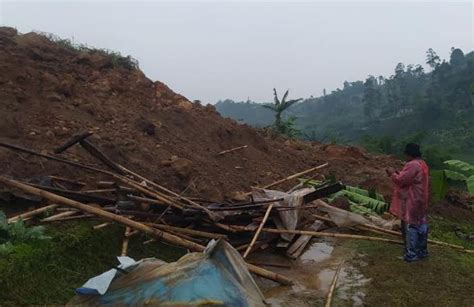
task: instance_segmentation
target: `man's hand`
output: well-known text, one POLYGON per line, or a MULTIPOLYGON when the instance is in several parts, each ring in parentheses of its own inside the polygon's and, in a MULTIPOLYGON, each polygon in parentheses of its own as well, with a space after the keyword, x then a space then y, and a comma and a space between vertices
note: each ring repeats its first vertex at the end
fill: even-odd
POLYGON ((391 176, 395 171, 394 169, 390 167, 391 168, 388 168, 385 170, 388 177, 392 177, 391 176))

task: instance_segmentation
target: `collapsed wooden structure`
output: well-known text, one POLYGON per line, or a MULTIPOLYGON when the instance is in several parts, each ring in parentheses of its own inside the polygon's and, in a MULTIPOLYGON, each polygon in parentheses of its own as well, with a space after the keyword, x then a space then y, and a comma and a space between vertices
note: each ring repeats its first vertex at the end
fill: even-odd
MULTIPOLYGON (((255 200, 249 191, 250 201, 243 203, 217 203, 189 198, 179 194, 114 162, 95 145, 87 139, 92 133, 87 132, 76 136, 54 151, 57 155, 77 143, 109 169, 104 169, 10 144, 0 142, 0 147, 37 156, 69 165, 100 175, 96 182, 79 182, 73 179, 54 176, 47 176, 49 184, 27 183, 0 175, 0 184, 8 188, 10 192, 20 191, 24 194, 36 196, 42 207, 9 218, 8 223, 29 219, 47 212, 51 215, 40 222, 49 223, 82 219, 98 219, 99 223, 93 227, 97 229, 106 227, 113 222, 124 226, 124 242, 121 255, 126 255, 130 237, 140 232, 148 235, 152 239, 145 242, 162 241, 193 251, 202 252, 211 239, 225 239, 246 257, 257 248, 263 248, 274 242, 279 246, 285 248, 289 257, 296 258, 302 253, 312 237, 331 237, 370 240, 401 244, 400 233, 372 225, 359 225, 355 228, 390 236, 390 238, 321 231, 334 225, 328 217, 322 215, 318 209, 327 205, 319 199, 341 190, 341 184, 337 183, 325 185, 302 196, 301 206, 281 206, 282 198, 274 198, 255 200), (293 229, 285 229, 276 216, 280 211, 305 211, 293 229), (292 235, 290 240, 281 240, 280 235, 292 235), (103 181, 102 177, 107 177, 109 181, 103 181)), ((248 271, 288 286, 292 281, 286 277, 249 263, 248 271)), ((327 163, 292 175, 262 187, 267 189, 326 167, 327 163)), ((433 244, 443 245, 473 253, 459 246, 431 240, 433 244)), ((242 147, 219 153, 219 155, 243 149, 242 147)))

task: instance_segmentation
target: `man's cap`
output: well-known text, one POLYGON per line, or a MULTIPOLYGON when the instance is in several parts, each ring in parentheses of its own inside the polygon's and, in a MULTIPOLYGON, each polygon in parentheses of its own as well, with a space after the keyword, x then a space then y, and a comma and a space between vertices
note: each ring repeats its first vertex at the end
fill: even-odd
POLYGON ((421 157, 422 156, 419 145, 414 143, 408 143, 405 148, 404 153, 405 154, 412 157, 417 158, 421 157))

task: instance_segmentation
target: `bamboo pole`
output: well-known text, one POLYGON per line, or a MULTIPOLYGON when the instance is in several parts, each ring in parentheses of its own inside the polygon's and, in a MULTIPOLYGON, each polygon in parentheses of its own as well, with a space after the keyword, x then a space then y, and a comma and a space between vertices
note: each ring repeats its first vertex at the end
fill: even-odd
POLYGON ((100 229, 112 224, 113 223, 107 222, 93 226, 93 229, 98 230, 96 229, 100 229))
MULTIPOLYGON (((32 187, 20 182, 0 176, 0 182, 6 185, 49 200, 57 203, 76 208, 80 210, 108 220, 113 221, 148 234, 152 235, 158 240, 162 239, 167 242, 176 245, 186 248, 192 251, 201 252, 205 251, 205 247, 199 244, 183 239, 179 237, 151 227, 124 217, 90 206, 66 198, 34 187, 32 187)), ((285 284, 292 284, 291 280, 283 276, 247 263, 248 270, 260 276, 285 284)))
POLYGON ((248 147, 248 145, 244 145, 244 146, 237 147, 227 150, 222 151, 217 154, 218 156, 233 152, 244 149, 248 147))
MULTIPOLYGON (((238 251, 243 251, 247 249, 250 244, 250 242, 246 244, 244 244, 235 248, 238 251)), ((254 248, 260 247, 261 246, 267 243, 268 242, 261 240, 263 241, 258 241, 254 244, 254 248)))
POLYGON ((56 209, 59 206, 54 204, 53 205, 49 205, 36 209, 26 212, 20 214, 12 217, 7 220, 7 223, 12 223, 17 221, 21 219, 24 220, 31 217, 36 216, 45 212, 56 209))
POLYGON ((161 201, 159 201, 155 199, 148 198, 132 195, 128 195, 128 199, 129 198, 132 200, 142 203, 147 203, 155 205, 164 206, 170 206, 166 204, 165 204, 161 201))
POLYGON ((134 231, 129 231, 127 235, 127 237, 131 237, 138 234, 140 232, 137 230, 132 230, 134 231))
POLYGON ((274 186, 281 184, 285 182, 299 177, 311 172, 327 167, 330 164, 326 163, 315 167, 311 168, 301 172, 291 175, 283 179, 277 181, 268 185, 264 186, 263 189, 267 189, 274 186))
POLYGON ((121 255, 121 256, 125 256, 127 255, 129 240, 129 234, 131 230, 131 228, 130 227, 126 227, 125 230, 123 242, 122 246, 121 255))
POLYGON ((223 234, 219 234, 191 229, 172 226, 162 224, 152 223, 144 223, 146 224, 159 229, 172 231, 185 234, 197 236, 206 238, 217 239, 227 239, 227 236, 223 234))
POLYGON ((86 186, 86 183, 72 180, 66 178, 50 175, 49 177, 55 181, 59 181, 74 185, 79 186, 86 186))
POLYGON ((271 203, 266 211, 266 212, 253 238, 252 239, 250 244, 246 250, 243 256, 244 260, 247 257, 256 241, 263 227, 267 220, 272 209, 274 205, 274 203, 271 203))
POLYGON ((264 262, 249 261, 247 262, 254 265, 265 266, 270 266, 282 268, 291 268, 291 265, 287 264, 274 263, 264 262))
POLYGON ((275 273, 261 268, 252 264, 247 263, 247 268, 248 266, 249 271, 260 276, 277 282, 284 285, 291 285, 294 283, 290 279, 280 274, 275 273))
POLYGON ((336 287, 337 281, 343 262, 343 260, 339 265, 336 271, 331 284, 327 298, 326 302, 325 307, 330 307, 332 303, 332 299, 334 291, 336 287))
POLYGON ((74 215, 78 213, 77 211, 66 211, 55 215, 50 216, 41 220, 41 222, 50 222, 67 217, 74 215))
MULTIPOLYGON (((333 233, 322 232, 299 230, 291 230, 267 228, 262 228, 262 232, 275 233, 279 233, 277 234, 286 233, 293 234, 306 235, 318 237, 332 237, 350 239, 357 239, 373 241, 380 241, 399 244, 403 244, 403 241, 383 238, 366 236, 358 235, 345 234, 333 233)), ((253 231, 244 226, 229 225, 236 230, 246 232, 253 231)))
MULTIPOLYGON (((283 183, 290 180, 297 178, 311 172, 327 167, 329 165, 328 163, 324 163, 324 164, 308 169, 298 173, 294 174, 282 179, 272 183, 260 188, 261 189, 267 189, 283 183)), ((246 195, 249 195, 253 192, 247 192, 246 195)))
MULTIPOLYGON (((363 230, 372 232, 380 234, 380 233, 385 234, 393 235, 394 236, 401 237, 402 235, 400 232, 387 229, 373 225, 367 224, 362 224, 355 227, 362 230, 363 230)), ((435 245, 442 246, 444 246, 463 251, 467 253, 474 253, 474 250, 470 250, 460 245, 453 244, 440 241, 431 239, 428 239, 428 243, 435 245)), ((328 222, 335 224, 334 223, 331 219, 316 214, 312 214, 312 216, 320 220, 321 220, 328 222)))
POLYGON ((124 217, 75 201, 66 198, 40 189, 29 186, 23 183, 0 176, 0 182, 8 186, 16 188, 28 193, 42 197, 51 201, 57 203, 76 208, 80 210, 100 217, 110 221, 114 221, 124 225, 152 235, 158 239, 162 239, 167 242, 173 244, 195 251, 203 252, 204 246, 182 239, 178 237, 140 223, 124 217))
POLYGON ((179 199, 180 200, 185 202, 194 207, 204 211, 209 217, 213 221, 218 221, 222 219, 222 216, 213 212, 199 204, 191 200, 160 185, 134 172, 120 165, 118 166, 125 172, 132 176, 144 181, 154 187, 179 199))
MULTIPOLYGON (((165 195, 156 191, 152 191, 142 186, 136 182, 124 176, 106 170, 72 161, 41 153, 14 145, 2 142, 0 142, 0 146, 8 149, 22 152, 34 155, 66 164, 91 171, 96 172, 110 176, 126 184, 135 188, 141 192, 156 199, 163 201, 164 203, 181 210, 184 209, 182 205, 174 201, 165 195)), ((131 171, 120 165, 118 165, 120 169, 128 174, 146 182, 151 185, 186 202, 191 205, 204 211, 212 221, 217 221, 223 218, 218 214, 214 213, 197 203, 149 180, 131 171)))
POLYGON ((96 216, 89 214, 81 214, 83 215, 72 216, 64 217, 55 219, 48 222, 59 222, 75 220, 82 219, 93 218, 96 216))
POLYGON ((147 240, 142 243, 142 244, 146 244, 144 245, 149 244, 156 241, 156 240, 152 238, 152 239, 147 240))

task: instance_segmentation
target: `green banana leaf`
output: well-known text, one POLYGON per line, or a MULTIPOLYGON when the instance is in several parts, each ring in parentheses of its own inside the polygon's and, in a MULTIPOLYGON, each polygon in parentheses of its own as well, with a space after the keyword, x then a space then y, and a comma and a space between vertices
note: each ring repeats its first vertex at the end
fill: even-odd
POLYGON ((354 204, 362 206, 367 208, 378 214, 382 214, 384 212, 388 210, 388 204, 382 201, 377 200, 364 195, 361 195, 357 193, 346 190, 342 190, 332 195, 328 198, 330 202, 334 201, 338 197, 345 197, 354 204))
POLYGON ((459 181, 466 181, 467 179, 467 177, 461 173, 455 171, 449 170, 444 170, 444 173, 447 179, 459 181))
POLYGON ((470 194, 474 195, 474 175, 472 176, 471 176, 466 180, 467 190, 468 190, 470 194))
POLYGON ((434 170, 430 172, 432 199, 435 201, 439 201, 443 199, 444 199, 448 189, 448 183, 446 175, 444 170, 434 170))
POLYGON ((460 171, 465 172, 471 175, 474 175, 474 166, 466 162, 458 160, 448 160, 443 162, 445 164, 460 171))
POLYGON ((363 189, 356 187, 346 185, 344 189, 358 194, 372 198, 374 198, 377 200, 382 201, 384 202, 385 200, 383 196, 375 191, 371 191, 363 189))

